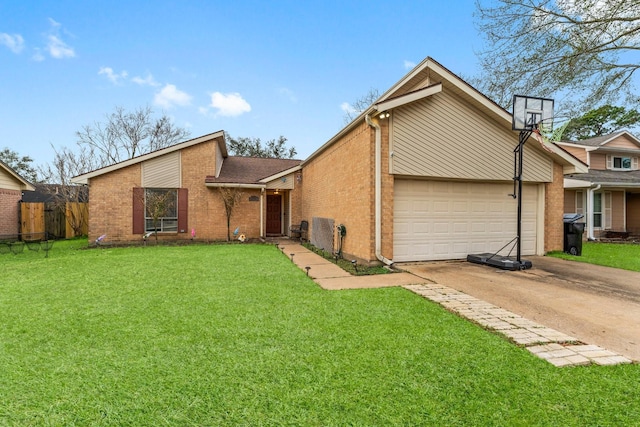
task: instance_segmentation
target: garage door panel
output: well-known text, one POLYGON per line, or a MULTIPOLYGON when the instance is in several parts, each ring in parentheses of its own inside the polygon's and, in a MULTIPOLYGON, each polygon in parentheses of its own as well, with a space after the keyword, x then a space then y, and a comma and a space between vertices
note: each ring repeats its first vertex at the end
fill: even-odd
MULTIPOLYGON (((464 258, 471 253, 495 252, 499 250, 515 237, 517 201, 508 195, 514 189, 510 184, 446 182, 410 180, 396 180, 394 214, 394 260, 399 261, 454 259, 464 258)), ((522 253, 526 255, 536 254, 537 210, 537 186, 524 186, 522 232, 523 236, 522 253)))

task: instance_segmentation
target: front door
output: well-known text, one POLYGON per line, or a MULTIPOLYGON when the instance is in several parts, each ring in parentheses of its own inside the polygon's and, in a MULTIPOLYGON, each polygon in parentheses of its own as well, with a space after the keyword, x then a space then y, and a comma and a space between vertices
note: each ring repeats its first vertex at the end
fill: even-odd
POLYGON ((281 235, 282 231, 281 223, 282 203, 282 195, 267 195, 267 206, 266 229, 266 235, 281 235))

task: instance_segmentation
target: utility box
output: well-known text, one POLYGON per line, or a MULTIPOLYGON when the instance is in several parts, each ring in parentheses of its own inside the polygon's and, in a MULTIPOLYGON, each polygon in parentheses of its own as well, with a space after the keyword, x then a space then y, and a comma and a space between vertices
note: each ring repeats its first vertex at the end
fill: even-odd
POLYGON ((582 252, 582 245, 585 223, 578 221, 585 216, 577 213, 572 213, 568 214, 564 214, 563 218, 564 224, 564 243, 563 248, 564 252, 568 253, 575 256, 581 256, 582 252))

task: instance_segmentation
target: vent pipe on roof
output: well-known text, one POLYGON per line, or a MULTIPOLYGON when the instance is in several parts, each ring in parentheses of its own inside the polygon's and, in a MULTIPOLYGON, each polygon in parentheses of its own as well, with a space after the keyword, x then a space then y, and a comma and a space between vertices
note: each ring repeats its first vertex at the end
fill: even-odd
POLYGON ((375 254, 377 259, 387 265, 392 265, 394 262, 386 258, 381 254, 381 229, 382 213, 381 180, 381 129, 379 125, 371 119, 368 113, 365 118, 367 124, 375 129, 375 254))

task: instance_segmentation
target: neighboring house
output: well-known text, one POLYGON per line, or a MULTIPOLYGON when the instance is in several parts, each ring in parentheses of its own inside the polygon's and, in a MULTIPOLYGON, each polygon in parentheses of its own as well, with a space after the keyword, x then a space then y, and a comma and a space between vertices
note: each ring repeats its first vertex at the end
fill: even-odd
MULTIPOLYGON (((238 227, 249 238, 289 234, 289 227, 307 219, 310 224, 308 235, 314 245, 366 263, 424 260, 461 259, 472 253, 496 252, 516 238, 517 201, 511 195, 514 191, 514 149, 518 144, 518 134, 511 129, 512 115, 432 59, 427 58, 387 91, 376 102, 304 161, 245 158, 228 156, 222 130, 74 178, 75 182, 88 184, 90 193, 89 236, 92 240, 105 233, 111 241, 137 240, 150 228, 142 207, 145 191, 176 191, 176 212, 167 219, 161 235, 169 239, 188 239, 193 228, 198 239, 226 239, 226 218, 218 186, 242 189, 244 196, 231 217, 232 230, 238 227)), ((522 255, 533 255, 563 249, 564 174, 588 172, 585 165, 560 147, 529 138, 524 149, 522 255)))
POLYGON ((611 134, 578 141, 567 141, 557 143, 589 166, 588 173, 576 173, 565 176, 565 213, 582 213, 586 219, 586 237, 591 239, 629 233, 635 235, 640 235, 640 172, 639 168, 640 148, 640 140, 626 130, 611 134))
MULTIPOLYGON (((513 198, 514 150, 518 143, 518 133, 512 130, 512 116, 461 79, 432 59, 427 58, 387 91, 370 107, 302 163, 302 216, 311 222, 310 232, 312 244, 340 244, 345 254, 366 261, 386 262, 452 259, 464 259, 468 254, 496 252, 516 237, 517 201, 513 198), (341 224, 347 229, 344 238, 333 237, 331 227, 341 224)), ((543 146, 532 136, 524 146, 522 255, 539 255, 563 248, 563 174, 586 171, 586 166, 561 148, 549 143, 543 146)))
POLYGON ((20 228, 19 207, 19 203, 22 199, 24 191, 30 191, 34 190, 33 185, 23 178, 15 171, 0 160, 0 235, 15 235, 19 233, 20 228))
POLYGON ((194 237, 199 240, 224 240, 227 236, 227 228, 225 210, 219 187, 234 188, 242 192, 239 204, 234 208, 230 227, 249 238, 271 235, 284 235, 290 227, 292 217, 299 218, 295 187, 300 178, 300 160, 232 157, 228 155, 223 131, 218 131, 75 177, 72 182, 89 184, 89 238, 91 242, 106 233, 106 241, 115 242, 139 241, 147 233, 159 228, 159 237, 164 240, 185 240, 194 237), (171 206, 155 226, 145 203, 159 194, 165 194, 172 199, 171 206))

